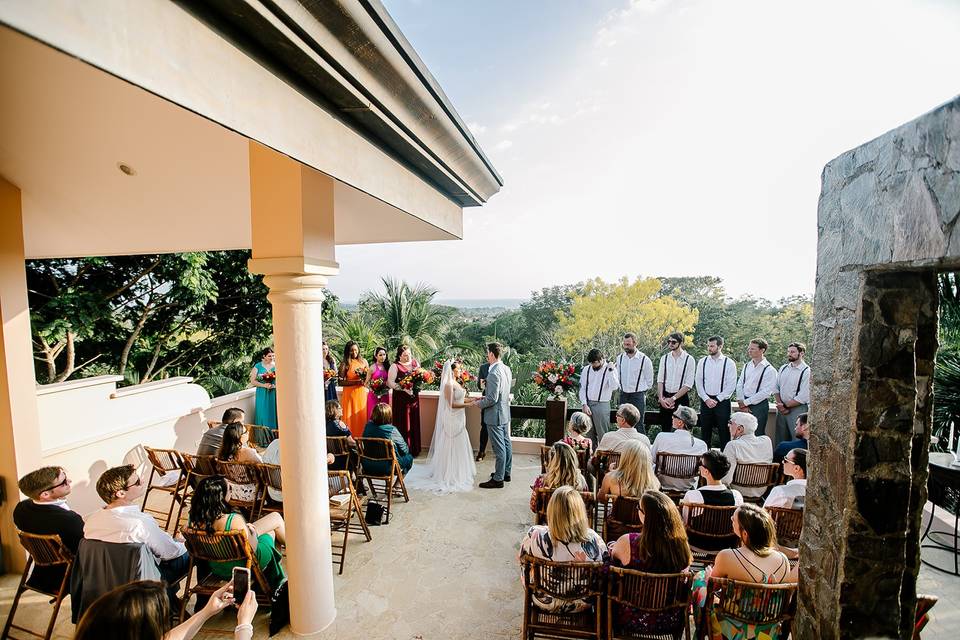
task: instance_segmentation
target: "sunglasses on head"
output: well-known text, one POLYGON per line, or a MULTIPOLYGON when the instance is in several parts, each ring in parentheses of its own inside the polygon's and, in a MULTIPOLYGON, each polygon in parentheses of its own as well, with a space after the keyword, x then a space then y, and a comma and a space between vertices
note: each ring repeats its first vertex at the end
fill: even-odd
POLYGON ((142 480, 143 479, 138 476, 136 481, 132 484, 128 484, 125 488, 125 490, 129 490, 129 489, 134 487, 139 486, 142 484, 142 480))

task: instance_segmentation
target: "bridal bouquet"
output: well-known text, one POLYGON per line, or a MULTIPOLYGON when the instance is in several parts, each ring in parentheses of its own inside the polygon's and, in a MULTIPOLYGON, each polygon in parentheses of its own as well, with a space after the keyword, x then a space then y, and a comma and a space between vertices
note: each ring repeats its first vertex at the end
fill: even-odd
POLYGON ((258 376, 257 379, 260 383, 276 384, 276 371, 270 371, 265 373, 258 376))
POLYGON ((422 368, 418 368, 405 375, 401 378, 397 380, 397 384, 403 389, 408 390, 412 390, 414 394, 418 393, 424 384, 431 384, 436 380, 436 376, 432 371, 422 368))
POLYGON ((373 378, 369 386, 370 391, 376 396, 382 396, 388 393, 387 381, 383 378, 373 378))
POLYGON ((548 392, 554 398, 560 398, 575 386, 577 382, 577 378, 574 365, 567 363, 559 363, 553 360, 542 361, 532 375, 532 382, 548 392))

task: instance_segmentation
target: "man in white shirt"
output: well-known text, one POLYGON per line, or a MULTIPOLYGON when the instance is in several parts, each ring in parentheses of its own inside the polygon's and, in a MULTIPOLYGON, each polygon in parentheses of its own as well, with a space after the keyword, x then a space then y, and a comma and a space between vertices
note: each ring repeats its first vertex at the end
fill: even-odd
MULTIPOLYGON (((723 478, 724 484, 732 487, 732 480, 737 465, 744 463, 771 463, 773 456, 773 448, 771 439, 765 435, 757 436, 757 418, 750 412, 736 412, 731 417, 729 424, 731 440, 724 449, 723 453, 730 463, 730 469, 723 478)), ((740 492, 746 497, 761 497, 765 491, 766 487, 742 487, 740 492)))
POLYGON ((764 357, 768 345, 766 341, 760 338, 756 338, 749 343, 748 350, 749 361, 745 364, 737 383, 737 395, 739 402, 739 411, 748 411, 754 415, 757 420, 761 434, 766 433, 766 426, 769 415, 769 398, 776 390, 776 371, 764 357))
POLYGON ((806 449, 796 448, 790 451, 783 459, 783 469, 786 476, 793 478, 784 485, 779 485, 773 488, 763 504, 764 508, 773 507, 778 507, 796 509, 803 509, 805 504, 807 455, 806 449))
POLYGON ((649 438, 644 434, 639 432, 636 427, 640 419, 640 414, 636 407, 631 404, 624 403, 617 408, 616 421, 617 429, 606 433, 599 444, 598 451, 605 451, 620 452, 629 440, 638 440, 650 447, 649 438))
POLYGON ((777 412, 776 431, 776 444, 795 439, 794 426, 799 415, 808 412, 810 397, 810 367, 804 362, 805 346, 802 342, 793 342, 787 348, 787 362, 778 370, 777 387, 775 394, 777 412))
POLYGON ((607 363, 602 353, 597 349, 591 349, 588 355, 588 364, 581 369, 579 396, 582 406, 582 411, 591 417, 593 428, 590 433, 590 438, 596 451, 601 439, 610 428, 610 403, 614 390, 619 389, 619 381, 615 366, 611 363, 607 363))
POLYGON ((696 360, 682 348, 684 338, 682 334, 675 332, 669 335, 667 339, 668 352, 661 357, 657 374, 657 386, 660 416, 659 421, 663 431, 672 431, 672 415, 677 406, 690 406, 689 392, 694 386, 694 381, 696 370, 696 360))
POLYGON ((109 469, 100 476, 96 484, 97 493, 107 505, 103 508, 87 516, 84 527, 84 538, 113 543, 139 543, 147 545, 156 558, 161 576, 167 583, 171 602, 175 602, 180 580, 186 575, 189 565, 189 557, 182 540, 177 540, 161 529, 153 517, 142 512, 139 503, 146 489, 133 464, 109 469))
MULTIPOLYGON (((708 447, 704 441, 693 436, 691 431, 698 421, 697 415, 693 408, 681 406, 676 409, 673 418, 673 432, 662 432, 658 434, 651 448, 652 461, 657 464, 657 453, 667 453, 691 455, 701 455, 707 451, 708 447)), ((661 475, 658 469, 657 476, 661 483, 662 489, 674 491, 689 490, 695 487, 696 479, 690 480, 661 475)))
POLYGON ((640 416, 640 420, 637 426, 638 431, 645 433, 645 416, 646 394, 653 385, 653 367, 651 359, 637 349, 637 342, 636 335, 632 333, 626 333, 623 337, 623 351, 618 357, 616 362, 617 372, 620 383, 619 404, 629 403, 638 409, 640 416))
POLYGON ((712 446, 714 432, 718 433, 721 450, 729 440, 729 433, 727 425, 731 412, 730 398, 736 390, 737 376, 737 363, 722 353, 724 339, 720 336, 710 336, 707 347, 708 355, 701 358, 697 365, 696 376, 696 388, 701 401, 701 409, 699 422, 703 439, 708 445, 712 446))

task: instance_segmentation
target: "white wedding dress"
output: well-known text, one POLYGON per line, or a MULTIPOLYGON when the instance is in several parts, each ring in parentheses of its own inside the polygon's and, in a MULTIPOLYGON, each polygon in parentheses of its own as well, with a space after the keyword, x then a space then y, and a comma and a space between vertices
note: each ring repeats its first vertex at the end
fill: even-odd
POLYGON ((440 494, 469 491, 473 489, 476 470, 472 448, 467 430, 465 408, 453 408, 453 403, 462 404, 467 391, 454 380, 451 371, 451 361, 446 361, 442 374, 435 426, 427 460, 423 463, 416 463, 403 480, 409 489, 428 491, 440 494))

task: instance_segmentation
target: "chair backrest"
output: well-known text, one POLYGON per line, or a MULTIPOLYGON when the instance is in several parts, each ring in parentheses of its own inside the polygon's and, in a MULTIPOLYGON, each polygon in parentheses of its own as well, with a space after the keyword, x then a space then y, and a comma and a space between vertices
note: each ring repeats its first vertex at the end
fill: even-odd
POLYGON ((282 492, 282 485, 281 468, 279 465, 263 463, 258 465, 258 469, 260 473, 261 481, 264 485, 276 491, 282 492))
POLYGON ((707 611, 713 611, 718 619, 725 618, 756 625, 766 625, 788 621, 793 617, 797 590, 797 583, 775 584, 763 584, 737 581, 729 579, 711 577, 708 582, 707 595, 707 611))
POLYGON ((245 427, 250 435, 249 440, 255 445, 260 448, 264 448, 270 444, 275 439, 274 432, 275 430, 265 426, 250 424, 244 424, 245 427))
POLYGON ((696 455, 658 452, 656 460, 656 474, 672 478, 688 480, 693 480, 698 474, 700 456, 696 455))
POLYGON ((184 470, 188 472, 193 476, 200 479, 210 476, 219 474, 216 464, 216 460, 215 456, 202 456, 180 452, 180 456, 184 466, 184 470))
POLYGON ((145 446, 143 447, 151 464, 157 473, 164 474, 174 470, 183 470, 183 463, 179 452, 172 449, 157 449, 145 446))
POLYGON ((669 574, 655 574, 613 566, 609 566, 607 597, 610 602, 626 606, 644 612, 663 612, 673 609, 683 612, 679 620, 681 626, 686 620, 685 613, 690 603, 694 576, 689 572, 669 574))
POLYGON ((219 473, 235 484, 259 484, 260 480, 258 469, 258 463, 250 462, 226 461, 216 460, 216 467, 219 473))
POLYGON ((779 507, 771 507, 766 508, 775 524, 778 542, 794 547, 801 536, 803 524, 803 510, 779 507))
POLYGON ((358 454, 361 460, 366 459, 373 461, 391 461, 395 460, 395 452, 392 440, 381 438, 368 438, 363 437, 355 439, 358 447, 358 454))
POLYGON ((762 488, 774 486, 777 484, 780 465, 772 463, 737 463, 732 480, 730 484, 734 486, 748 488, 762 488))
POLYGON ((88 539, 82 539, 79 544, 76 567, 71 576, 71 615, 74 623, 78 622, 86 608, 101 595, 119 586, 138 580, 162 580, 155 557, 146 544, 126 543, 114 543, 88 539))
POLYGON ((270 593, 270 588, 261 570, 253 551, 248 543, 247 532, 243 529, 224 531, 218 531, 211 533, 193 528, 185 528, 181 530, 192 562, 202 560, 208 562, 243 562, 245 566, 249 568, 260 588, 262 593, 270 593))
MULTIPOLYGON (((550 500, 556 488, 541 487, 537 489, 536 498, 536 524, 543 525, 547 523, 547 508, 550 500)), ((580 491, 586 507, 588 522, 593 523, 595 519, 596 507, 596 499, 594 494, 589 491, 580 491)))
POLYGON ((350 453, 350 449, 347 436, 327 436, 326 438, 327 452, 336 456, 347 455, 350 453))
POLYGON ((640 533, 644 527, 639 514, 640 497, 614 496, 610 505, 605 512, 604 525, 604 540, 609 541, 615 540, 626 533, 640 533))
POLYGON ((18 531, 18 536, 23 547, 32 558, 36 566, 47 566, 67 564, 71 563, 74 558, 73 554, 64 546, 59 535, 42 535, 18 531))
POLYGON ((549 458, 552 447, 547 445, 540 445, 540 451, 541 473, 542 474, 546 473, 547 466, 549 462, 549 458))
POLYGON ((604 477, 611 469, 619 463, 620 456, 619 452, 601 450, 596 453, 596 460, 595 469, 598 488, 601 485, 604 477))
POLYGON ((556 562, 533 557, 528 555, 522 555, 521 560, 524 585, 528 590, 560 599, 582 599, 597 598, 598 603, 604 592, 603 562, 556 562))
POLYGON ((737 508, 736 506, 714 506, 696 503, 681 502, 681 508, 687 512, 685 527, 689 535, 691 533, 721 542, 728 539, 733 546, 739 545, 739 540, 733 530, 732 517, 737 508))
POLYGON ((328 470, 328 491, 330 496, 345 494, 354 494, 355 490, 352 483, 349 472, 342 470, 328 470))
MULTIPOLYGON (((590 458, 590 452, 585 449, 574 449, 578 459, 578 466, 585 475, 587 471, 587 464, 590 458)), ((546 473, 547 466, 549 463, 550 452, 552 451, 552 446, 540 445, 541 474, 546 473)))

